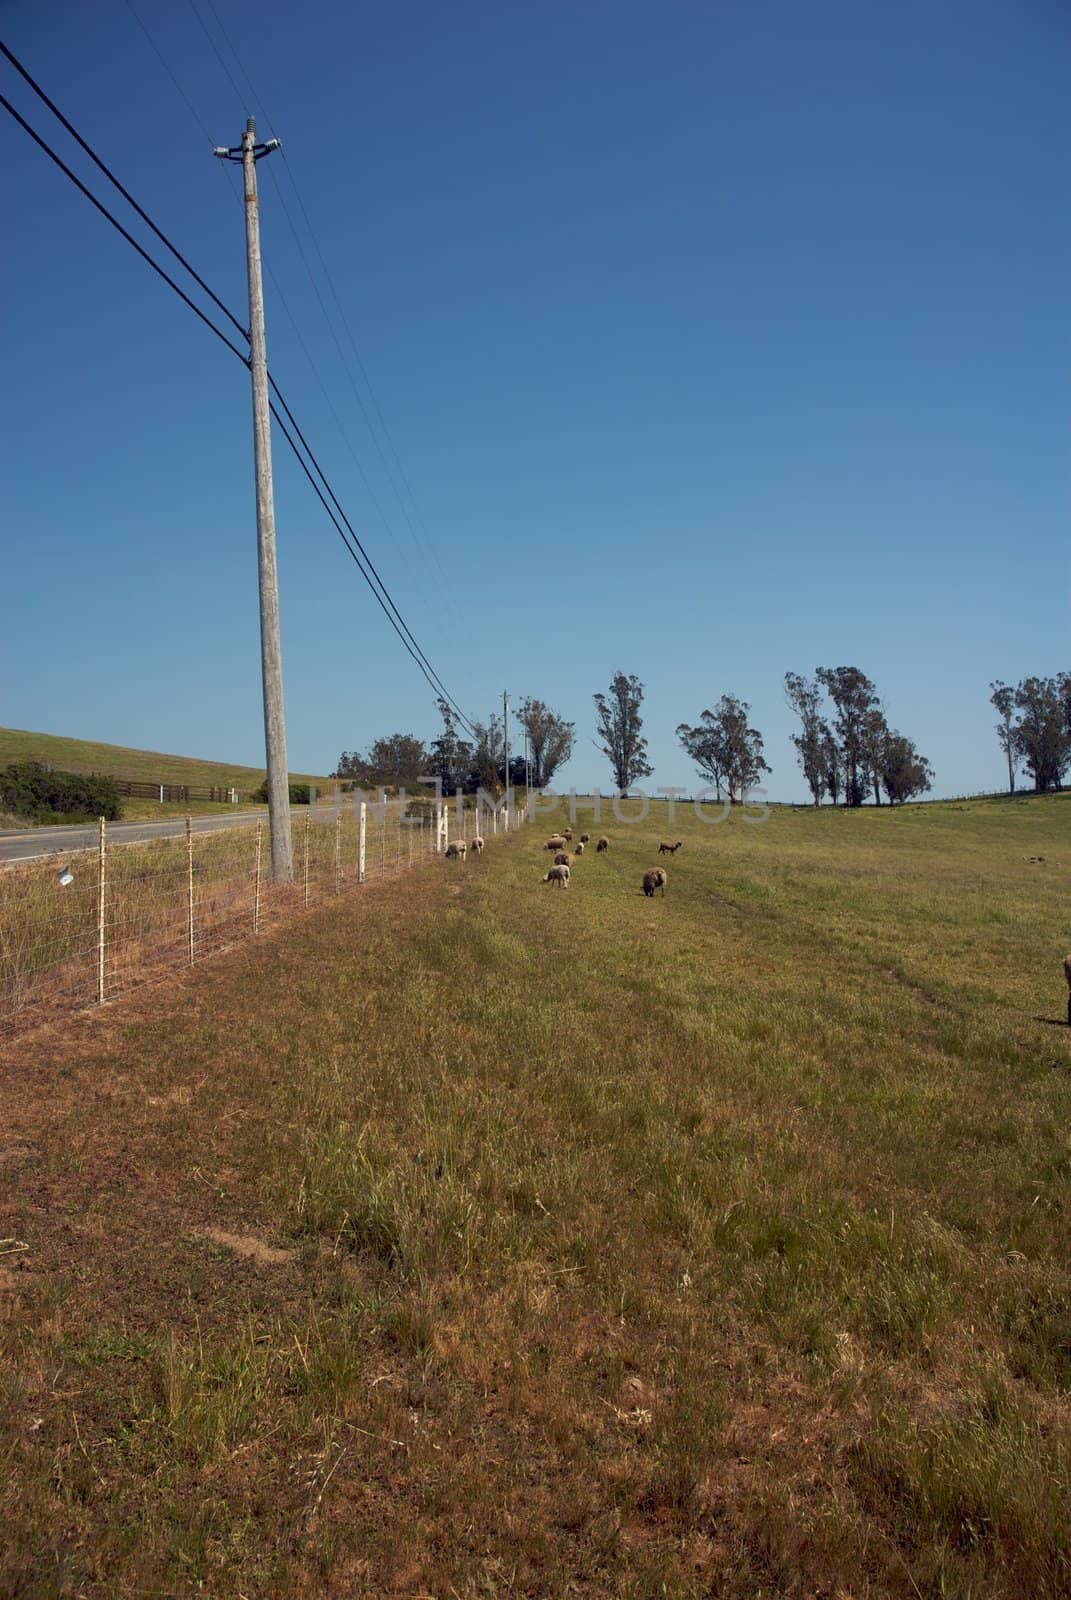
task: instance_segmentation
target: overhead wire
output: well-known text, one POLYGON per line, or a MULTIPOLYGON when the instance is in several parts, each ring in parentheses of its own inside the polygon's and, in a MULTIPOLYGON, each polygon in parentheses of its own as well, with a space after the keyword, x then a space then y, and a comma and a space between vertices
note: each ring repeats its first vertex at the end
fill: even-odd
MULTIPOLYGON (((269 375, 271 386, 343 520, 360 555, 353 549, 273 403, 272 412, 286 440, 321 501, 339 535, 399 639, 435 693, 453 709, 462 725, 472 733, 472 724, 454 700, 419 645, 349 521, 275 380, 269 375)), ((0 94, 0 105, 120 235, 214 335, 249 369, 249 357, 224 333, 109 210, 4 95, 0 94)), ((92 150, 14 56, 0 40, 0 50, 150 228, 247 340, 245 329, 98 156, 92 150)))
MULTIPOLYGON (((424 523, 412 487, 387 423, 316 234, 284 145, 281 150, 283 164, 329 290, 397 469, 397 473, 405 487, 420 527, 415 526, 395 477, 395 472, 382 447, 377 431, 352 372, 291 215, 281 183, 271 167, 269 173, 322 313, 336 347, 340 360, 406 524, 418 549, 434 563, 444 587, 443 593, 452 607, 449 585, 434 543, 424 523)), ((274 135, 276 130, 217 9, 214 0, 204 0, 248 90, 252 103, 263 118, 269 132, 274 135)), ((195 0, 189 0, 229 81, 240 95, 234 80, 196 7, 195 0)))

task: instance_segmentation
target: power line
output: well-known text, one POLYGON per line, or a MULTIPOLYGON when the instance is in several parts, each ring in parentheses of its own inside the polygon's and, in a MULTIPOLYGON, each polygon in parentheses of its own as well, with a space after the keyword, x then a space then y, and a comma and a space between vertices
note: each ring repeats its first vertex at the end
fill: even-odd
MULTIPOLYGON (((425 526, 413 491, 376 394, 313 226, 284 147, 281 152, 284 166, 329 290, 397 469, 423 533, 415 526, 362 395, 353 375, 294 223, 280 182, 273 168, 269 172, 297 248, 347 377, 402 514, 417 547, 425 557, 430 556, 445 587, 444 592, 450 602, 450 590, 433 541, 425 526)), ((213 0, 204 0, 234 60, 254 104, 271 132, 275 131, 270 117, 221 18, 213 0)), ((195 0, 189 1, 221 67, 240 99, 241 92, 197 8, 195 0)), ((382 519, 390 532, 385 514, 376 502, 382 519)), ((368 487, 368 481, 361 467, 361 474, 368 487)))
POLYGON ((0 93, 0 104, 91 203, 195 314, 244 364, 248 364, 246 356, 196 305, 184 291, 92 193, 49 145, 25 120, 9 101, 0 93))
POLYGON ((6 46, 0 40, 0 52, 16 70, 81 148, 104 174, 143 221, 179 262, 242 336, 248 341, 248 332, 186 259, 157 226, 110 169, 81 136, 47 94, 6 46))
MULTIPOLYGON (((340 363, 352 390, 416 548, 425 561, 430 558, 438 570, 447 602, 453 608, 447 580, 434 549, 423 545, 400 495, 363 397, 353 377, 345 353, 307 255, 284 192, 273 167, 269 166, 268 172, 303 266, 336 349, 340 363)), ((331 411, 336 424, 385 531, 397 550, 408 573, 426 594, 423 576, 411 566, 403 543, 399 538, 344 427, 306 343, 299 333, 299 342, 331 411)), ((212 0, 204 0, 246 86, 250 103, 254 106, 269 130, 274 133, 273 123, 212 0)), ((245 98, 195 1, 188 1, 217 62, 240 101, 245 98)), ((298 328, 274 272, 269 270, 269 274, 292 325, 298 328)), ((304 213, 304 207, 291 174, 296 197, 304 213)))
MULTIPOLYGON (((375 598, 408 653, 413 658, 432 689, 453 708, 466 728, 472 727, 428 661, 344 513, 328 481, 284 399, 278 385, 271 379, 272 387, 340 514, 369 570, 354 551, 273 404, 272 411, 286 439, 375 598)), ((204 313, 166 271, 154 259, 1 93, 0 104, 95 208, 213 334, 248 368, 249 360, 245 353, 204 313)), ((245 336, 240 324, 153 222, 114 175, 82 139, 1 42, 0 50, 5 55, 149 226, 245 336)))
MULTIPOLYGON (((299 344, 322 391, 344 442, 348 448, 364 484, 367 492, 389 535, 393 538, 393 534, 385 514, 362 464, 345 432, 344 428, 313 358, 303 337, 276 276, 269 265, 268 273, 276 292, 298 340, 299 344)), ((165 70, 168 74, 198 126, 207 139, 210 145, 214 147, 214 140, 173 72, 131 2, 127 0, 127 5, 165 70)), ((44 94, 5 47, 0 43, 0 49, 35 90, 40 93, 45 102, 72 135, 94 160, 98 159, 49 99, 44 94)), ((97 162, 115 184, 153 230, 169 248, 173 249, 170 243, 145 214, 133 199, 118 182, 103 163, 97 162)), ((216 298, 208 287, 185 261, 182 262, 210 296, 216 298)), ((207 28, 197 12, 192 0, 191 6, 207 36, 207 28)), ((212 6, 213 14, 229 44, 229 40, 216 12, 212 6)), ((229 165, 225 165, 224 169, 234 185, 234 176, 229 165)), ((231 312, 218 300, 217 303, 227 316, 231 318, 231 312)), ((300 244, 288 213, 287 218, 300 249, 300 244)), ((247 337, 246 330, 237 324, 244 337, 247 337)), ((217 57, 221 66, 225 65, 216 50, 217 57)), ((280 190, 280 196, 285 210, 285 201, 280 190)), ((235 81, 231 77, 232 87, 235 81)), ((266 119, 270 128, 270 119, 266 119)), ((212 38, 208 35, 210 44, 212 38)), ((407 571, 409 566, 406 560, 407 571)))

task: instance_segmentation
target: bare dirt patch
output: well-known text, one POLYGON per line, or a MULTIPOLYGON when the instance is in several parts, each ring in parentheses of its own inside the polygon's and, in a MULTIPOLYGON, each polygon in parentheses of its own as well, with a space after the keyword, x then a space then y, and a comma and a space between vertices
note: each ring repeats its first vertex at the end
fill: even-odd
POLYGON ((293 1249, 274 1247, 254 1235, 237 1233, 218 1228, 206 1228, 201 1230, 199 1236, 207 1239, 239 1256, 265 1266, 281 1266, 290 1264, 298 1253, 293 1249))

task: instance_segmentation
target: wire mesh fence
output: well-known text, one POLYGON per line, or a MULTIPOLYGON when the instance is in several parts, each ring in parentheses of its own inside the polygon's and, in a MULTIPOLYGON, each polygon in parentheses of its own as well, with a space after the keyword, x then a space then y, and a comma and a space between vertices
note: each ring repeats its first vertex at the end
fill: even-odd
POLYGON ((184 835, 117 843, 102 819, 97 847, 0 866, 0 1038, 35 1027, 66 1011, 104 1003, 169 973, 193 966, 214 953, 287 918, 368 883, 426 865, 452 843, 484 835, 488 844, 524 820, 524 807, 505 813, 445 804, 404 817, 398 801, 302 808, 292 816, 294 875, 291 884, 273 883, 267 820, 245 819, 211 831, 198 831, 188 818, 184 835))

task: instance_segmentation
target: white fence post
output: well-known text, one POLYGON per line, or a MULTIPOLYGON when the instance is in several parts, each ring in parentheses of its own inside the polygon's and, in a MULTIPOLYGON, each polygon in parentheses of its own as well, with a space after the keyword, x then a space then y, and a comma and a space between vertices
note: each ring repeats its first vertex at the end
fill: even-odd
POLYGON ((365 801, 361 801, 359 805, 358 852, 358 882, 362 884, 365 882, 366 848, 367 817, 365 801))
POLYGON ((253 919, 253 932, 255 936, 259 931, 260 891, 261 877, 262 824, 259 819, 256 824, 255 876, 254 912, 253 919))
POLYGON ((193 837, 192 817, 187 816, 186 823, 187 869, 187 909, 188 931, 188 961, 190 966, 194 965, 195 955, 194 909, 193 837))
POLYGON ((105 911, 106 877, 106 820, 102 816, 99 821, 98 917, 97 960, 97 994, 98 1004, 103 1004, 105 996, 105 930, 106 926, 105 911))
POLYGON ((304 907, 308 908, 309 898, 309 855, 310 833, 310 808, 306 808, 304 823, 303 862, 303 889, 304 907))

